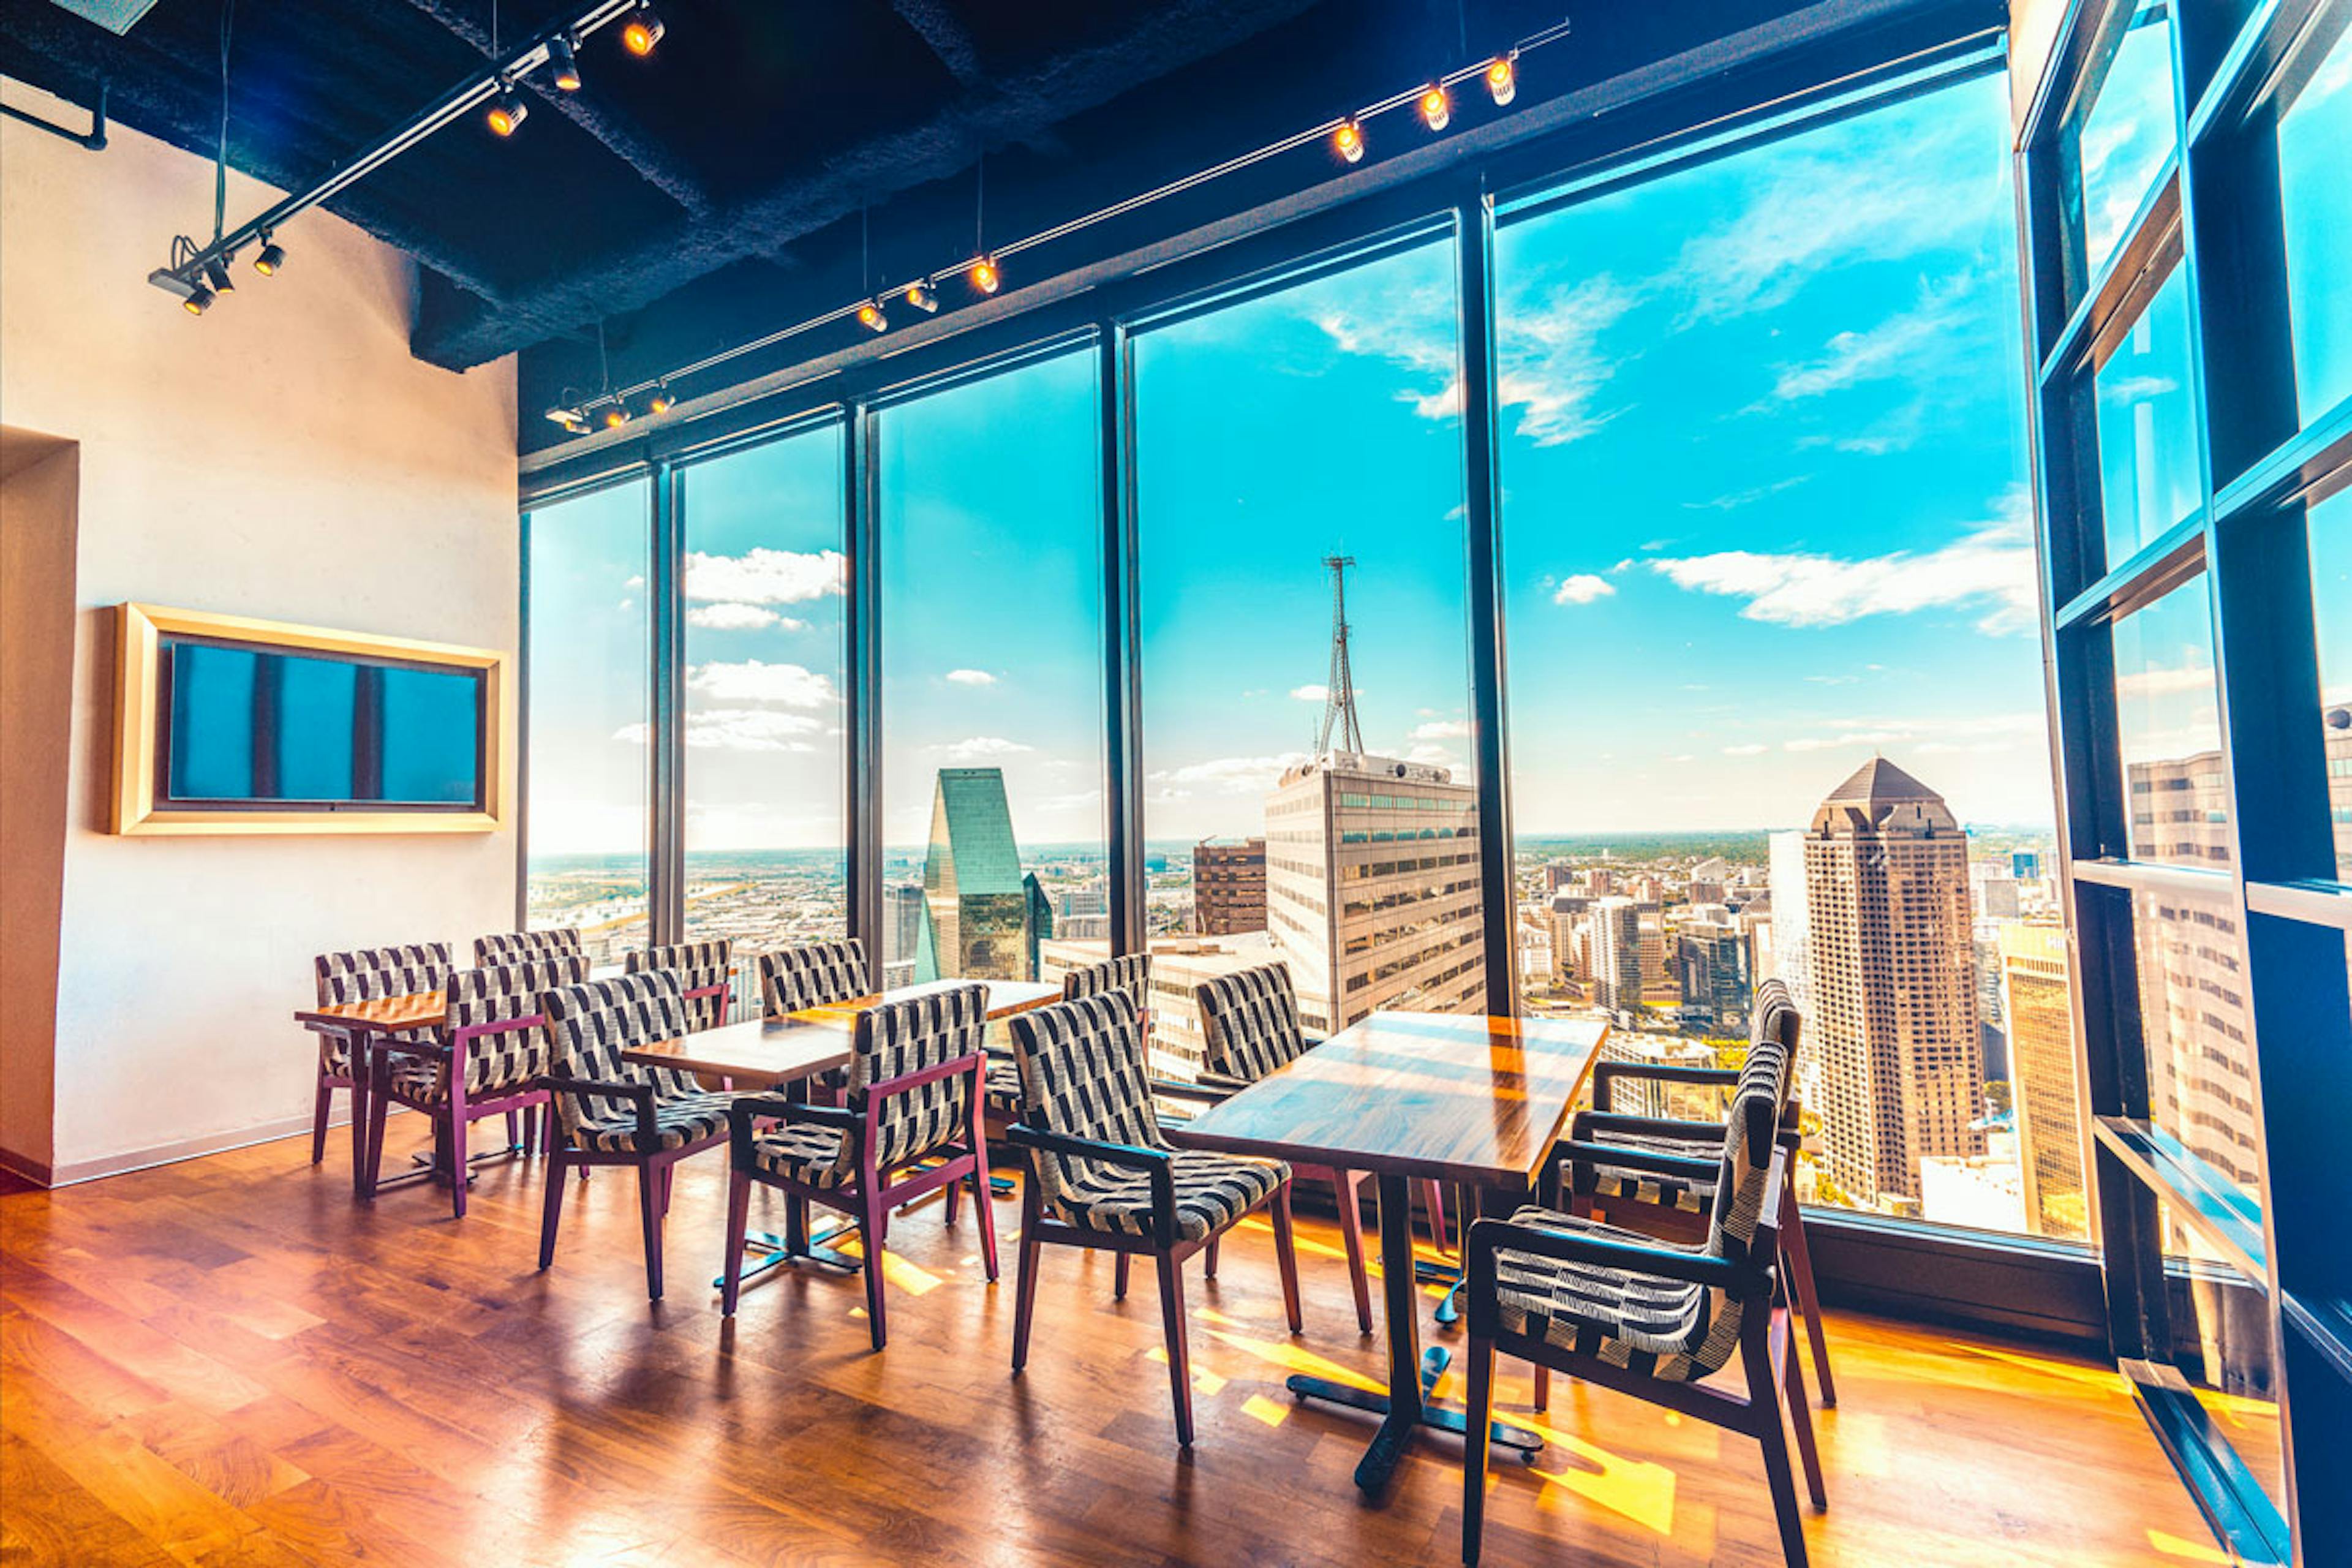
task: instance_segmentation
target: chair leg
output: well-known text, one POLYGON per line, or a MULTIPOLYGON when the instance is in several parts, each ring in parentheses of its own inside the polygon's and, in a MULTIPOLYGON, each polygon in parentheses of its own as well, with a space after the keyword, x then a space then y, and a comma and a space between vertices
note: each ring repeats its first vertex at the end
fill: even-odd
POLYGON ((1212 1237, 1205 1250, 1204 1278, 1213 1280, 1216 1278, 1221 1237, 1212 1237))
POLYGON ((1188 1349, 1180 1265, 1171 1252, 1163 1250, 1157 1254, 1160 1298, 1177 1431, 1181 1447, 1192 1447, 1194 1432, 1188 1349))
POLYGON ((988 1185, 989 1173, 985 1162, 978 1163, 971 1179, 973 1185, 973 1205, 979 1223, 986 1277, 992 1284, 998 1279, 1000 1271, 992 1209, 988 1185))
POLYGON ((1794 1337, 1785 1319, 1781 1327, 1784 1382, 1788 1401, 1790 1420, 1794 1428, 1797 1451, 1807 1480, 1809 1496, 1816 1511, 1826 1511, 1828 1505, 1823 1474, 1811 1420, 1803 1373, 1794 1337))
POLYGON ((1295 1255, 1290 1185, 1285 1181, 1276 1188, 1270 1205, 1286 1314, 1291 1331, 1296 1333, 1303 1330, 1300 1293, 1295 1255))
MULTIPOLYGON (((1742 1331, 1742 1348, 1750 1408, 1759 1423, 1756 1433, 1761 1447, 1787 1568, 1808 1568, 1809 1563, 1781 1403, 1765 1330, 1759 1328, 1742 1331)), ((1751 1313, 1760 1310, 1759 1303, 1748 1307, 1751 1313)))
POLYGON ((1450 1240, 1442 1184, 1434 1180, 1426 1182, 1426 1202, 1433 1241, 1439 1251, 1449 1253, 1453 1250, 1450 1240))
POLYGON ((1039 1211, 1034 1171, 1030 1180, 1024 1181, 1021 1230, 1018 1244, 1016 1300, 1012 1366, 1015 1374, 1022 1371, 1025 1363, 1034 1310, 1041 1243, 1036 1235, 1039 1211))
POLYGON ((376 1094, 368 1097, 363 1130, 355 1143, 355 1156, 363 1159, 362 1196, 370 1202, 375 1197, 380 1181, 385 1121, 388 1111, 388 1096, 376 1094))
POLYGON ((567 1153, 560 1147, 551 1150, 551 1163, 546 1184, 542 1216, 542 1227, 538 1267, 543 1270, 551 1266, 554 1256, 567 1173, 567 1153))
POLYGON ((1533 1408, 1539 1413, 1548 1412, 1550 1388, 1550 1373, 1549 1368, 1539 1365, 1534 1370, 1533 1408))
POLYGON ((1335 1170, 1333 1175, 1343 1243, 1350 1274, 1360 1332, 1368 1334, 1374 1331, 1368 1276, 1365 1265, 1356 1173, 1335 1170))
POLYGON ((1114 1300, 1123 1300, 1128 1291, 1129 1280, 1130 1255, 1122 1251, 1116 1255, 1114 1269, 1114 1300))
POLYGON ((505 1121, 508 1149, 514 1149, 522 1142, 521 1126, 517 1112, 510 1110, 505 1113, 505 1121))
POLYGON ((672 1178, 676 1167, 673 1163, 662 1166, 660 1174, 659 1203, 661 1215, 666 1218, 671 1205, 672 1178))
POLYGON ((862 1270, 865 1281, 872 1350, 878 1352, 886 1347, 887 1340, 884 1297, 884 1216, 887 1209, 878 1195, 880 1184, 877 1173, 869 1170, 862 1174, 860 1190, 865 1265, 862 1270))
POLYGON ((648 1300, 659 1300, 663 1294, 663 1232, 660 1195, 661 1176, 650 1161, 638 1165, 638 1182, 648 1300))
POLYGON ((449 1152, 453 1217, 462 1219, 466 1213, 470 1173, 468 1161, 467 1136, 469 1123, 463 1114, 461 1101, 447 1112, 450 1124, 445 1140, 449 1152))
POLYGON ((956 1222, 960 1208, 961 1191, 963 1184, 962 1178, 958 1179, 948 1185, 945 1191, 945 1201, 943 1206, 943 1223, 947 1228, 952 1228, 956 1222))
POLYGON ((311 1163, 315 1165, 322 1163, 333 1090, 333 1087, 322 1068, 319 1074, 314 1099, 313 1137, 311 1150, 311 1163))
POLYGON ((722 1315, 730 1318, 736 1311, 740 1289, 741 1260, 748 1226, 748 1211, 751 1181, 748 1173, 739 1171, 730 1173, 726 1249, 721 1275, 722 1315))
POLYGON ((1475 1564, 1480 1556, 1483 1531, 1483 1511, 1492 1415, 1492 1378, 1495 1356, 1493 1342, 1472 1329, 1467 1346, 1467 1384, 1465 1410, 1465 1441, 1463 1559, 1465 1564, 1475 1564))
POLYGON ((1821 1403, 1823 1409, 1835 1408, 1836 1397, 1817 1291, 1805 1230, 1793 1188, 1784 1188, 1780 1235, 1790 1293, 1804 1322, 1815 1375, 1821 1386, 1821 1403))

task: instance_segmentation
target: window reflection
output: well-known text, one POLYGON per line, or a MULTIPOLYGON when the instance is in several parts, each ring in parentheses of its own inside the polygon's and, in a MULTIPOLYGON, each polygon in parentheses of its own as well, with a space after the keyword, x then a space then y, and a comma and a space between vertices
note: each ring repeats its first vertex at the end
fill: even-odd
POLYGON ((2298 404, 2306 426, 2352 392, 2352 293, 2342 286, 2346 268, 2352 263, 2352 169, 2347 169, 2347 150, 2352 150, 2352 31, 2342 36, 2280 118, 2277 131, 2286 280, 2298 404))
POLYGON ((2116 622, 2113 629, 2117 723, 2128 805, 2127 841, 2132 858, 2217 868, 2229 865, 2231 850, 2227 787, 2223 771, 2207 582, 2201 576, 2116 622))
POLYGON ((2336 876, 2352 884, 2352 491, 2343 491, 2308 510, 2307 524, 2313 582, 2327 801, 2332 827, 2336 876))
POLYGON ((2068 201, 2080 234, 2084 280, 2096 275, 2116 249, 2176 142, 2169 11, 2163 0, 2148 0, 2136 16, 2088 94, 2087 106, 2064 142, 2070 174, 2068 201))
POLYGON ((2119 566, 2139 549, 2152 542, 2197 509, 2200 486, 2197 423, 2189 383, 2189 323, 2185 274, 2176 269, 2094 375, 2101 498, 2108 568, 2119 566))

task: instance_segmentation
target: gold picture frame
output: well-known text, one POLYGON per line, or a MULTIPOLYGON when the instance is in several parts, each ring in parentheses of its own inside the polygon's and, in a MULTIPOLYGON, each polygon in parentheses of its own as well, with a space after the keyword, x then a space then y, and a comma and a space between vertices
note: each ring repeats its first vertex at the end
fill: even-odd
POLYGON ((115 784, 109 831, 124 836, 211 835, 479 834, 496 831, 505 825, 509 799, 505 775, 511 730, 508 656, 500 651, 126 602, 117 606, 115 784), (276 649, 345 654, 478 672, 483 685, 481 810, 203 808, 158 804, 156 795, 161 639, 167 635, 194 636, 276 649))

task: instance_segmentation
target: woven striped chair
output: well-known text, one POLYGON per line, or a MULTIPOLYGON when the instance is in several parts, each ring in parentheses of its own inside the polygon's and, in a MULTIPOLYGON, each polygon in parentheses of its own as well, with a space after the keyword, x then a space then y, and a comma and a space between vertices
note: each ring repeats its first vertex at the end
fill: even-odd
POLYGON ((648 1298, 658 1300, 663 1293, 662 1240, 674 1167, 678 1161, 723 1142, 731 1095, 702 1091, 686 1073, 626 1061, 622 1052, 683 1037, 688 1031, 683 990, 675 973, 659 971, 558 987, 541 998, 554 1067, 541 1082, 552 1093, 559 1130, 547 1182, 539 1267, 552 1265, 567 1173, 600 1165, 629 1165, 637 1169, 648 1298))
POLYGON ((1509 1220, 1481 1219, 1471 1226, 1466 1244, 1468 1349, 1463 1555, 1472 1564, 1480 1554, 1496 1352, 1502 1352, 1754 1437, 1761 1446, 1786 1561, 1795 1568, 1807 1562, 1785 1423, 1792 1421, 1813 1508, 1827 1507, 1799 1358, 1790 1343, 1787 1311, 1777 1304, 1778 1223, 1790 1155, 1778 1140, 1780 1103, 1769 1083, 1742 1089, 1724 1130, 1705 1240, 1696 1247, 1678 1246, 1539 1205, 1522 1206, 1509 1220), (1737 1356, 1744 1371, 1745 1393, 1704 1384, 1737 1356))
POLYGON ((760 966, 764 1012, 771 1017, 840 1003, 874 994, 862 941, 853 938, 798 944, 761 953, 760 966))
POLYGON ((729 938, 651 947, 628 952, 625 958, 625 972, 631 974, 665 971, 678 976, 689 1031, 697 1032, 712 1028, 725 1022, 730 1007, 732 982, 732 942, 729 938))
POLYGON ((471 1121, 500 1113, 509 1119, 509 1147, 529 1153, 550 1097, 541 1079, 551 1066, 544 1016, 539 1012, 539 997, 548 990, 585 981, 589 963, 582 954, 453 971, 445 982, 446 1020, 434 1039, 386 1041, 374 1050, 364 1195, 373 1200, 379 1185, 386 1114, 391 1102, 404 1104, 433 1120, 436 1156, 449 1183, 454 1217, 464 1217, 470 1173, 467 1136, 471 1121), (515 1121, 521 1115, 521 1141, 517 1142, 515 1121))
MULTIPOLYGON (((887 1345, 883 1258, 890 1210, 938 1190, 986 1179, 988 1149, 982 1122, 987 991, 976 984, 875 1006, 857 1015, 845 1105, 835 1107, 761 1096, 737 1097, 730 1110, 731 1157, 728 1247, 721 1284, 724 1314, 736 1310, 752 1183, 778 1188, 796 1207, 793 1234, 804 1232, 804 1205, 812 1202, 855 1215, 861 1226, 871 1344, 877 1352, 887 1345)), ((998 1272, 992 1212, 983 1194, 975 1194, 987 1277, 993 1283, 998 1272)))
MULTIPOLYGON (((1070 970, 1062 976, 1062 997, 1066 1000, 1118 990, 1127 993, 1134 1003, 1142 1039, 1150 1039, 1149 988, 1150 960, 1149 953, 1131 953, 1070 970)), ((1018 1119, 1022 1101, 1018 1065, 1010 1049, 992 1050, 987 1079, 987 1110, 1006 1123, 1018 1119)))
MULTIPOLYGON (((440 990, 450 970, 451 955, 446 943, 430 943, 326 953, 314 958, 314 973, 318 1001, 320 1007, 440 990)), ((353 1036, 320 1032, 313 1124, 312 1163, 321 1163, 333 1092, 337 1088, 359 1091, 361 1065, 354 1060, 353 1036)), ((365 1129, 355 1106, 352 1134, 355 1176, 366 1164, 365 1129)), ((414 1032, 407 1038, 425 1038, 424 1032, 414 1032)))
POLYGON ((488 967, 582 954, 583 951, 582 933, 576 927, 482 935, 474 941, 475 965, 488 967))
MULTIPOLYGON (((1769 1090, 1780 1107, 1780 1142, 1794 1162, 1801 1136, 1793 1076, 1802 1021, 1784 984, 1776 978, 1759 986, 1753 1005, 1750 1045, 1746 1064, 1737 1070, 1602 1061, 1594 1073, 1595 1110, 1579 1112, 1571 1121, 1568 1141, 1555 1149, 1545 1201, 1577 1215, 1605 1217, 1609 1222, 1671 1240, 1694 1240, 1703 1232, 1716 1193, 1716 1160, 1726 1136, 1725 1123, 1622 1115, 1611 1110, 1616 1083, 1628 1080, 1691 1086, 1719 1086, 1736 1096, 1754 1087, 1769 1090)), ((1836 1395, 1803 1220, 1792 1182, 1783 1185, 1781 1210, 1776 1217, 1783 1285, 1807 1331, 1810 1353, 1823 1408, 1834 1407, 1836 1395)), ((1538 1371, 1538 1395, 1546 1383, 1538 1371)))
MULTIPOLYGON (((1293 1061, 1314 1044, 1304 1037, 1290 972, 1284 964, 1271 963, 1214 978, 1193 988, 1204 1035, 1205 1062, 1198 1087, 1222 1096, 1251 1084, 1293 1061)), ((1297 1174, 1332 1184, 1360 1332, 1371 1333, 1373 1323, 1360 1222, 1361 1189, 1371 1181, 1370 1173, 1302 1164, 1297 1174)), ((1433 1180, 1425 1184, 1425 1197, 1433 1238, 1442 1250, 1449 1247, 1442 1185, 1433 1180)))
POLYGON ((1030 1173, 1024 1194, 1013 1367, 1017 1374, 1026 1363, 1042 1244, 1049 1242, 1155 1258, 1179 1444, 1191 1446, 1193 1425, 1181 1266, 1257 1206, 1269 1206, 1286 1313, 1293 1332, 1301 1329, 1301 1316, 1291 1229, 1289 1167, 1279 1162, 1174 1149, 1160 1129, 1144 1068, 1143 1041, 1134 1003, 1127 990, 1112 990, 1018 1014, 1009 1021, 1024 1090, 1021 1118, 1006 1137, 1029 1152, 1030 1173))

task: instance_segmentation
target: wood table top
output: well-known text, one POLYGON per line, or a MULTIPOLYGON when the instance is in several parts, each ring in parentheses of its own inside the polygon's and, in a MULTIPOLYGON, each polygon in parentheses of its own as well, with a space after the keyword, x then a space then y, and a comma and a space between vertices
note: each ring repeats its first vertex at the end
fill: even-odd
POLYGON ((1292 1063, 1167 1131, 1178 1144, 1379 1173, 1489 1185, 1532 1180, 1581 1095, 1607 1036, 1607 1026, 1589 1021, 1390 1012, 1373 1015, 1315 1047, 1292 1063))
POLYGON ((777 1087, 846 1066, 854 1050, 851 1033, 828 1024, 791 1016, 775 1019, 754 1019, 716 1026, 678 1038, 623 1051, 623 1059, 644 1065, 669 1068, 736 1081, 737 1087, 777 1087))
POLYGON ((949 991, 969 984, 979 984, 986 989, 986 1017, 995 1021, 1062 999, 1059 984, 997 979, 975 981, 947 979, 900 986, 788 1015, 798 1021, 843 1026, 853 1023, 858 1015, 882 1005, 949 991))
POLYGON ((316 1028, 341 1028, 391 1033, 438 1026, 446 1020, 446 1005, 444 993, 436 990, 351 1003, 324 1005, 295 1012, 296 1022, 316 1028))

